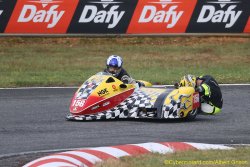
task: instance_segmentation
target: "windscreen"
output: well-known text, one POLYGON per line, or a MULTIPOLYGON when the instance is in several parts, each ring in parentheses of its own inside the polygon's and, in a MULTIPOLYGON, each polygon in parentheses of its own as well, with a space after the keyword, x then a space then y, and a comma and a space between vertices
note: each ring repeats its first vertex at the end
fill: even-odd
POLYGON ((76 98, 79 99, 87 99, 87 97, 91 94, 93 90, 95 90, 98 85, 106 79, 106 75, 102 75, 101 72, 99 75, 99 73, 93 76, 83 83, 83 84, 77 93, 77 94, 76 98))

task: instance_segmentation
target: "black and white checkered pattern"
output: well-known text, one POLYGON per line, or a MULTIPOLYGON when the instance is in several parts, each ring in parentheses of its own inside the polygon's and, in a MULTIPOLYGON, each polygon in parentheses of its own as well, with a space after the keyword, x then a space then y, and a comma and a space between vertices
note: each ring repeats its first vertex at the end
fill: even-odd
POLYGON ((157 96, 162 92, 153 92, 155 91, 148 92, 138 89, 131 96, 121 103, 115 107, 111 109, 100 113, 90 115, 78 116, 69 114, 67 117, 68 120, 99 120, 106 119, 127 118, 152 118, 156 116, 156 112, 147 112, 147 109, 149 109, 153 108, 154 104, 152 101, 152 97, 157 96))
MULTIPOLYGON (((105 119, 128 118, 156 118, 157 116, 156 108, 154 108, 154 104, 158 96, 162 93, 166 91, 165 89, 157 89, 146 88, 142 88, 135 90, 133 94, 124 101, 115 107, 111 109, 95 114, 81 116, 71 115, 66 116, 68 120, 101 120, 105 119)), ((182 109, 186 109, 189 108, 192 102, 188 100, 191 95, 181 94, 177 99, 172 98, 179 93, 178 92, 171 96, 169 104, 163 104, 162 108, 163 116, 162 118, 182 118, 184 113, 181 113, 182 109), (184 101, 181 99, 185 98, 184 101)), ((86 97, 96 88, 98 84, 86 82, 82 87, 79 93, 79 97, 86 97)))
POLYGON ((164 113, 164 118, 179 118, 180 112, 179 114, 180 110, 180 100, 171 100, 170 104, 166 105, 163 105, 163 109, 162 109, 164 113))
POLYGON ((82 86, 78 92, 77 97, 75 98, 80 99, 86 99, 98 85, 98 83, 94 82, 92 82, 86 81, 82 86))
POLYGON ((167 104, 164 104, 162 109, 164 113, 164 118, 181 118, 183 115, 180 113, 181 109, 186 109, 191 106, 186 106, 186 102, 191 102, 188 100, 184 101, 184 103, 181 103, 182 98, 188 98, 192 95, 180 95, 176 101, 175 99, 174 101, 173 96, 176 96, 174 95, 170 97, 171 101, 170 100, 170 104, 166 105, 167 104))

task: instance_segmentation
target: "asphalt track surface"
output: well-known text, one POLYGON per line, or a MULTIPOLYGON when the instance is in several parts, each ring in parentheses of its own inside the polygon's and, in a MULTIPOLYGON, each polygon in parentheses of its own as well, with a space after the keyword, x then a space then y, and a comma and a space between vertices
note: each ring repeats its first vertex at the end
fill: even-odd
MULTIPOLYGON (((71 98, 76 90, 76 88, 59 88, 53 89, 49 88, 29 89, 0 89, 0 164, 7 166, 16 166, 34 159, 34 155, 33 158, 21 157, 26 160, 14 164, 11 162, 19 160, 18 154, 24 152, 60 149, 81 148, 86 147, 107 146, 125 144, 132 144, 148 142, 169 142, 173 141, 182 142, 194 142, 216 144, 250 144, 250 85, 245 86, 221 86, 224 100, 223 110, 221 114, 214 116, 209 116, 199 115, 196 120, 192 122, 174 121, 169 120, 163 121, 133 120, 94 121, 90 122, 74 122, 65 120, 71 98)), ((37 157, 42 156, 38 153, 37 157)))

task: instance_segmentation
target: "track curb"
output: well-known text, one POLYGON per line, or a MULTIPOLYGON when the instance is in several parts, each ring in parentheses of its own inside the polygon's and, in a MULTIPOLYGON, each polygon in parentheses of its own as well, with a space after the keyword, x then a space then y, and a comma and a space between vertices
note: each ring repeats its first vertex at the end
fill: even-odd
POLYGON ((226 150, 234 149, 235 148, 223 145, 206 144, 202 143, 180 142, 148 142, 150 143, 132 144, 122 145, 103 147, 99 147, 87 148, 69 151, 52 154, 35 160, 30 162, 23 166, 24 167, 40 166, 41 165, 44 167, 51 166, 55 167, 68 166, 73 167, 80 166, 92 167, 95 163, 107 160, 108 159, 118 159, 125 156, 134 156, 142 154, 153 153, 161 153, 159 154, 173 153, 177 151, 198 150, 209 150, 213 149, 226 150))

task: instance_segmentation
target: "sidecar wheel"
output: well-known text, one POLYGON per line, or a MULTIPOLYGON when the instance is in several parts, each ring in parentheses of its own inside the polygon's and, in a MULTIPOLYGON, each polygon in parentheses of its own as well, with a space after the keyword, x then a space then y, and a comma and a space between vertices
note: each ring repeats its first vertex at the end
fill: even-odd
POLYGON ((186 117, 185 116, 184 120, 189 121, 193 121, 196 117, 198 112, 198 108, 195 109, 190 111, 186 117))

